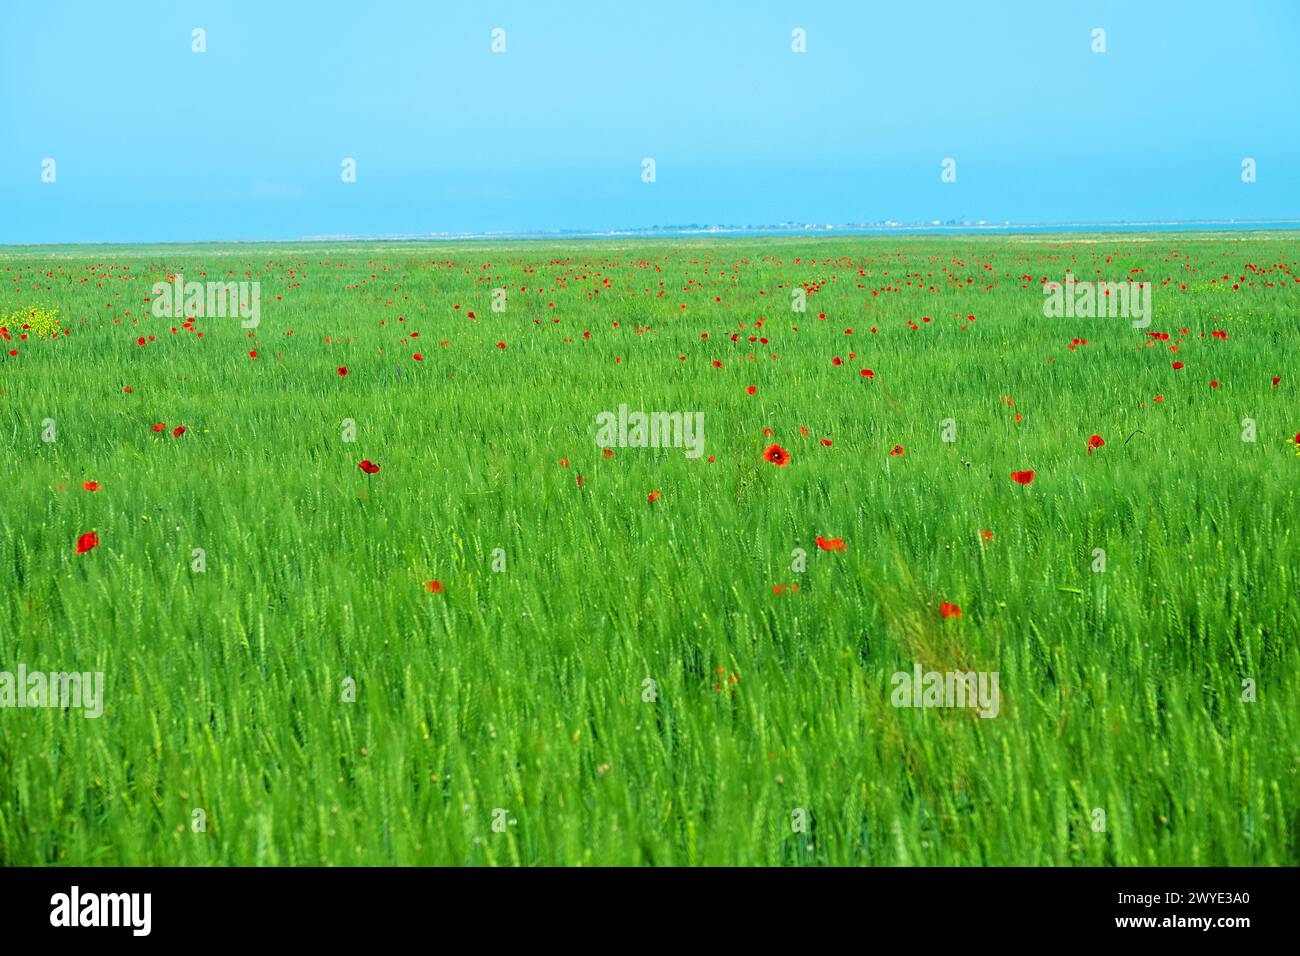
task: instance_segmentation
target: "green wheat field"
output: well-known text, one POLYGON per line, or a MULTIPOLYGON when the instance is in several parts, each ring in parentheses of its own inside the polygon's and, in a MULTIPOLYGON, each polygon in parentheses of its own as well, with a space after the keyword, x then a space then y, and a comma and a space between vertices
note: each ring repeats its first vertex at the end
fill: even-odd
POLYGON ((1300 862, 1300 531, 1300 244, 1288 233, 1235 233, 0 248, 0 476, 0 672, 0 862, 11 865, 1295 865, 1300 862), (1068 277, 1151 284, 1152 319, 1044 315, 1044 285, 1068 277), (702 450, 598 445, 596 417, 620 408, 704 415, 702 450), (997 716, 969 707, 894 707, 893 675, 916 669, 998 675, 997 716), (154 285, 182 280, 260 283, 260 319, 154 315, 154 285), (102 715, 93 718, 15 681, 30 672, 103 674, 102 715))

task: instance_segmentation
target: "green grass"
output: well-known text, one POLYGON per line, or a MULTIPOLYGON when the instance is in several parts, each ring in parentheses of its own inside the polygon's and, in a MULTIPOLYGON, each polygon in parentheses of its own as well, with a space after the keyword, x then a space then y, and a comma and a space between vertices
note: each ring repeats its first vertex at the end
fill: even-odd
POLYGON ((103 671, 106 705, 98 720, 60 709, 0 709, 0 861, 9 864, 305 864, 1294 865, 1298 863, 1300 462, 1288 440, 1300 430, 1300 292, 1292 235, 799 239, 479 244, 0 249, 0 312, 55 307, 70 337, 9 342, 1 355, 0 670, 103 671), (251 339, 235 319, 199 318, 201 338, 149 313, 149 288, 170 270, 192 279, 260 279, 262 321, 251 339), (1040 287, 1070 268, 1081 278, 1154 281, 1156 342, 1121 319, 1045 319, 1040 287), (619 407, 705 413, 705 454, 595 446, 594 415, 619 407), (999 672, 1001 712, 892 708, 890 676, 913 667, 999 672), (812 285, 805 314, 791 313, 791 284, 812 285), (793 454, 783 469, 761 459, 772 441, 793 454), (843 553, 818 550, 815 535, 844 538, 843 553), (78 556, 75 539, 92 530, 101 546, 78 556), (507 312, 491 311, 494 287, 509 288, 507 312), (809 833, 791 831, 795 808, 806 811, 809 833), (343 419, 356 420, 356 444, 340 439, 343 419), (206 573, 191 571, 192 549, 205 550, 206 573), (494 833, 493 810, 515 822, 494 833))

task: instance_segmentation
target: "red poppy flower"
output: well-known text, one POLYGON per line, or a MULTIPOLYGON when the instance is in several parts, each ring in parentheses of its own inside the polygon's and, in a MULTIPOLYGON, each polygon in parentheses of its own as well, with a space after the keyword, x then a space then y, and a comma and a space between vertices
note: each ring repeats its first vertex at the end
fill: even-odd
POLYGON ((647 495, 647 500, 649 503, 653 503, 658 500, 660 496, 660 492, 656 489, 647 495))
POLYGON ((87 552, 99 546, 99 538, 96 532, 90 532, 80 535, 76 542, 75 553, 82 554, 87 552))
POLYGON ((816 536, 815 540, 817 547, 823 550, 841 552, 845 551, 846 545, 842 538, 825 538, 821 536, 816 536))
POLYGON ((422 361, 424 356, 420 353, 414 353, 412 356, 413 360, 418 361, 422 361))
POLYGON ((338 368, 337 372, 340 377, 345 377, 350 373, 346 365, 338 368))
POLYGON ((363 459, 358 466, 362 471, 368 474, 372 474, 377 473, 381 467, 367 459, 363 459))
POLYGON ((941 602, 939 610, 941 617, 945 619, 956 618, 962 616, 962 611, 960 607, 952 602, 941 602))
POLYGON ((97 481, 86 481, 83 485, 84 490, 93 492, 98 490, 102 487, 97 481))
POLYGON ((179 437, 184 434, 186 430, 186 426, 179 426, 174 429, 172 433, 174 437, 179 437))
POLYGON ((255 359, 259 356, 256 350, 252 350, 248 353, 250 358, 251 359, 255 359))
POLYGON ((163 431, 166 427, 165 423, 158 423, 153 425, 152 429, 155 433, 163 431))
POLYGON ((993 532, 990 530, 980 530, 980 534, 988 541, 993 541, 993 532))
POLYGON ((889 455, 896 457, 902 457, 905 453, 905 449, 901 444, 897 444, 889 451, 889 455))
POLYGON ((426 588, 433 593, 442 593, 444 590, 444 586, 440 580, 434 580, 426 583, 426 588))
POLYGON ((610 459, 614 457, 612 449, 607 448, 603 450, 603 454, 605 458, 610 459))
POLYGON ((767 461, 779 467, 784 467, 790 462, 790 456, 787 451, 777 444, 772 444, 765 449, 762 457, 767 461))
POLYGON ((1011 473, 1011 480, 1023 485, 1028 485, 1034 480, 1035 472, 1032 470, 1023 470, 1021 471, 1015 471, 1011 473))
POLYGON ((1185 366, 1181 361, 1176 361, 1172 363, 1172 368, 1176 370, 1181 369, 1185 366))
POLYGON ((1105 440, 1100 436, 1095 434, 1090 437, 1088 444, 1088 451, 1090 455, 1094 449, 1102 447, 1105 445, 1105 440))
POLYGON ((860 373, 863 377, 874 378, 874 371, 870 369, 862 369, 860 373))
POLYGON ((1274 377, 1272 380, 1272 384, 1275 388, 1279 383, 1280 381, 1280 377, 1274 377))
POLYGON ((756 386, 751 385, 746 388, 746 393, 751 396, 755 395, 757 390, 756 386))

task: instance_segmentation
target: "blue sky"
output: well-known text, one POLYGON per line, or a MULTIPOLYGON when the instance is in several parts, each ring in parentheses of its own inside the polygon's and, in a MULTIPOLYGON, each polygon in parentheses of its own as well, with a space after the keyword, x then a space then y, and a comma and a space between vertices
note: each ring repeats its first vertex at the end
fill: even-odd
POLYGON ((966 218, 1017 222, 1300 217, 1300 2, 1114 2, 674 2, 365 2, 9 0, 0 34, 0 243, 166 241, 637 227, 691 223, 845 222, 966 218), (1257 161, 1258 182, 1241 183, 1242 157, 1257 161), (506 29, 506 53, 490 52, 492 28, 506 29), (794 27, 807 30, 807 53, 790 51, 794 27), (344 157, 357 160, 357 182, 339 180, 344 157), (956 158, 957 182, 940 182, 940 164, 956 158), (1106 29, 1106 53, 1089 49, 1094 27, 1106 29), (194 27, 206 30, 207 53, 190 50, 194 27), (640 181, 645 156, 656 161, 656 183, 640 181), (45 158, 56 160, 56 182, 40 181, 45 158))

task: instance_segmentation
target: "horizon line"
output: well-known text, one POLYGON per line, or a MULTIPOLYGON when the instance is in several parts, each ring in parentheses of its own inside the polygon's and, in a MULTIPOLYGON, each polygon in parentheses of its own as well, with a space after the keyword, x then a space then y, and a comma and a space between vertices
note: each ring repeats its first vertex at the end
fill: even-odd
POLYGON ((1041 235, 1056 232, 1131 233, 1145 231, 1183 232, 1209 227, 1209 231, 1266 231, 1270 229, 1300 229, 1300 218, 1230 219, 1153 220, 1078 222, 999 222, 959 220, 914 222, 884 221, 875 223, 801 224, 791 222, 759 225, 696 224, 596 229, 505 230, 486 232, 458 232, 308 235, 289 238, 163 240, 106 240, 17 243, 0 242, 0 249, 60 247, 65 246, 147 246, 377 243, 516 241, 635 238, 726 238, 765 237, 976 234, 987 233, 1010 235, 1025 233, 1041 235))

